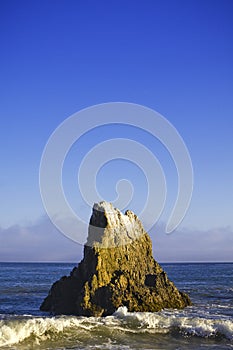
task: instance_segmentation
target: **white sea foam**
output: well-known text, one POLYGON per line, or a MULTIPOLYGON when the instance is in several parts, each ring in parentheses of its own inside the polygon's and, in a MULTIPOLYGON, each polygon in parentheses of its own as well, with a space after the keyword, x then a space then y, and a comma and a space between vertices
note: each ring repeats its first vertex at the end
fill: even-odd
POLYGON ((67 317, 52 318, 46 317, 47 318, 37 317, 39 318, 33 317, 35 318, 22 319, 20 320, 0 321, 0 346, 10 345, 18 343, 23 341, 31 336, 33 336, 37 339, 42 341, 50 338, 52 334, 57 334, 64 331, 68 329, 76 329, 81 328, 90 331, 94 327, 98 326, 98 322, 92 322, 89 319, 87 323, 85 318, 67 317))
POLYGON ((233 340, 233 319, 227 318, 211 318, 209 314, 208 317, 191 317, 190 314, 186 316, 178 311, 164 312, 156 313, 142 312, 144 313, 138 312, 132 313, 128 312, 126 307, 121 307, 113 314, 117 317, 124 319, 136 319, 140 324, 143 329, 154 332, 159 331, 168 332, 173 329, 178 329, 181 334, 188 335, 193 335, 203 337, 209 337, 219 335, 225 336, 228 340, 233 340))
POLYGON ((168 333, 172 331, 181 334, 202 337, 213 337, 219 335, 223 336, 230 340, 233 340, 233 320, 229 318, 211 318, 208 314, 208 318, 200 317, 192 317, 191 314, 187 314, 177 311, 166 311, 158 313, 141 312, 132 313, 128 312, 126 307, 120 307, 113 316, 102 318, 70 317, 66 316, 54 317, 26 317, 6 320, 6 319, 0 321, 0 347, 19 343, 24 341, 31 337, 38 343, 64 334, 64 332, 69 332, 72 336, 72 331, 76 336, 83 331, 91 335, 98 329, 103 326, 106 330, 111 330, 129 333, 168 333))

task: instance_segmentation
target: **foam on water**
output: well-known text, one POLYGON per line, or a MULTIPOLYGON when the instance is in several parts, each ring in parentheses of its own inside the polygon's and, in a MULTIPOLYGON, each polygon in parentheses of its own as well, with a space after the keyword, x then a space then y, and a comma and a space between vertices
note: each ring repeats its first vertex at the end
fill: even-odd
POLYGON ((115 312, 115 316, 120 318, 125 319, 129 318, 138 320, 142 327, 146 330, 156 331, 157 330, 170 332, 173 329, 178 329, 181 334, 188 335, 193 335, 201 337, 210 337, 214 336, 221 335, 225 337, 230 340, 233 340, 233 319, 228 318, 198 317, 192 317, 192 314, 186 314, 186 317, 184 312, 176 311, 164 311, 159 313, 139 312, 132 313, 128 312, 126 307, 121 307, 115 312))
POLYGON ((23 341, 28 338, 32 336, 38 340, 43 340, 50 339, 52 335, 57 335, 64 332, 68 330, 76 330, 81 329, 89 331, 101 324, 98 319, 90 318, 90 319, 82 317, 40 317, 25 318, 10 320, 0 320, 0 346, 12 345, 23 341))
POLYGON ((114 328, 114 332, 137 333, 162 333, 177 332, 181 335, 185 336, 210 337, 221 336, 233 341, 233 322, 232 318, 195 317, 187 313, 176 311, 165 311, 158 313, 140 312, 132 313, 128 312, 126 307, 120 307, 113 315, 104 318, 60 316, 58 317, 23 317, 4 319, 0 320, 0 346, 7 346, 19 343, 24 341, 33 336, 35 341, 39 342, 61 336, 64 332, 76 335, 80 332, 84 331, 91 335, 97 330, 102 328, 110 330, 114 328))

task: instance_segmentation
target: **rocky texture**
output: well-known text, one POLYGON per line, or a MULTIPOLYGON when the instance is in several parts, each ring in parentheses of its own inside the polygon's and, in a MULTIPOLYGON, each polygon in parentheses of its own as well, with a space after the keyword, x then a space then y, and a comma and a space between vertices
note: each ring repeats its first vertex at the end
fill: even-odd
POLYGON ((129 210, 123 214, 109 203, 103 202, 94 205, 90 222, 87 242, 84 248, 84 257, 77 267, 73 269, 69 277, 62 277, 59 281, 55 282, 41 306, 41 311, 47 311, 57 314, 71 314, 89 316, 104 316, 112 314, 119 306, 126 306, 130 312, 138 311, 158 311, 164 308, 183 308, 191 304, 189 297, 184 293, 179 291, 169 279, 161 267, 154 259, 152 253, 152 245, 150 237, 144 230, 141 223, 135 214, 129 210))

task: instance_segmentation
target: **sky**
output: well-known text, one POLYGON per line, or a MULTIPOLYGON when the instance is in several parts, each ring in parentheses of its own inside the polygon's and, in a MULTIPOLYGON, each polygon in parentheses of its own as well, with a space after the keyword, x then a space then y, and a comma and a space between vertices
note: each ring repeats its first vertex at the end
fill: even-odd
MULTIPOLYGON (((77 188, 77 169, 85 154, 94 145, 113 137, 130 138, 142 143, 157 155, 165 172, 168 185, 168 199, 161 219, 151 232, 155 255, 159 261, 233 261, 233 163, 232 159, 233 139, 233 1, 227 0, 103 1, 75 1, 71 0, 25 1, 0 1, 0 119, 1 123, 0 154, 1 159, 0 188, 1 207, 0 214, 0 261, 76 261, 81 257, 83 247, 65 237, 54 228, 47 215, 40 196, 39 179, 39 168, 43 150, 50 136, 57 127, 71 115, 92 105, 111 102, 127 102, 142 105, 159 112, 174 126, 182 137, 189 151, 194 170, 194 186, 191 204, 183 221, 174 233, 166 235, 163 228, 173 204, 177 188, 177 177, 174 165, 160 143, 145 132, 122 126, 104 127, 92 131, 74 144, 64 164, 64 184, 67 198, 75 210, 88 220, 92 210, 84 203, 77 188)), ((146 190, 143 175, 133 164, 122 160, 116 160, 105 165, 97 176, 97 186, 104 199, 111 201, 115 194, 115 184, 119 178, 129 177, 134 185, 134 198, 129 207, 137 213, 144 200, 146 190)))

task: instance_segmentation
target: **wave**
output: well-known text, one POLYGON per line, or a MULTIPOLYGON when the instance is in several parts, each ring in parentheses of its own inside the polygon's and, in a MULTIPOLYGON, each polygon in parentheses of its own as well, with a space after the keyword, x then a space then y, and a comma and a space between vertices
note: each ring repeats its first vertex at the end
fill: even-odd
POLYGON ((156 331, 164 332, 169 332, 173 330, 178 330, 180 334, 187 335, 202 337, 212 337, 220 335, 225 337, 230 340, 233 340, 233 323, 232 319, 225 317, 226 318, 209 317, 211 318, 203 317, 194 317, 189 314, 184 313, 179 311, 165 311, 158 313, 148 313, 150 312, 142 313, 138 312, 132 313, 128 312, 126 307, 121 307, 116 311, 114 315, 119 318, 126 319, 136 319, 141 325, 145 330, 153 332, 156 331))
POLYGON ((114 332, 133 333, 165 333, 174 332, 184 336, 211 337, 222 336, 229 340, 233 340, 233 322, 231 318, 196 317, 177 311, 164 311, 157 313, 141 312, 129 313, 126 307, 121 307, 111 316, 102 318, 88 317, 61 316, 55 317, 46 317, 18 316, 0 320, 0 347, 17 344, 33 338, 37 343, 43 341, 56 339, 66 334, 70 337, 79 334, 81 339, 85 333, 88 337, 93 335, 96 331, 109 332, 114 328, 114 332))

